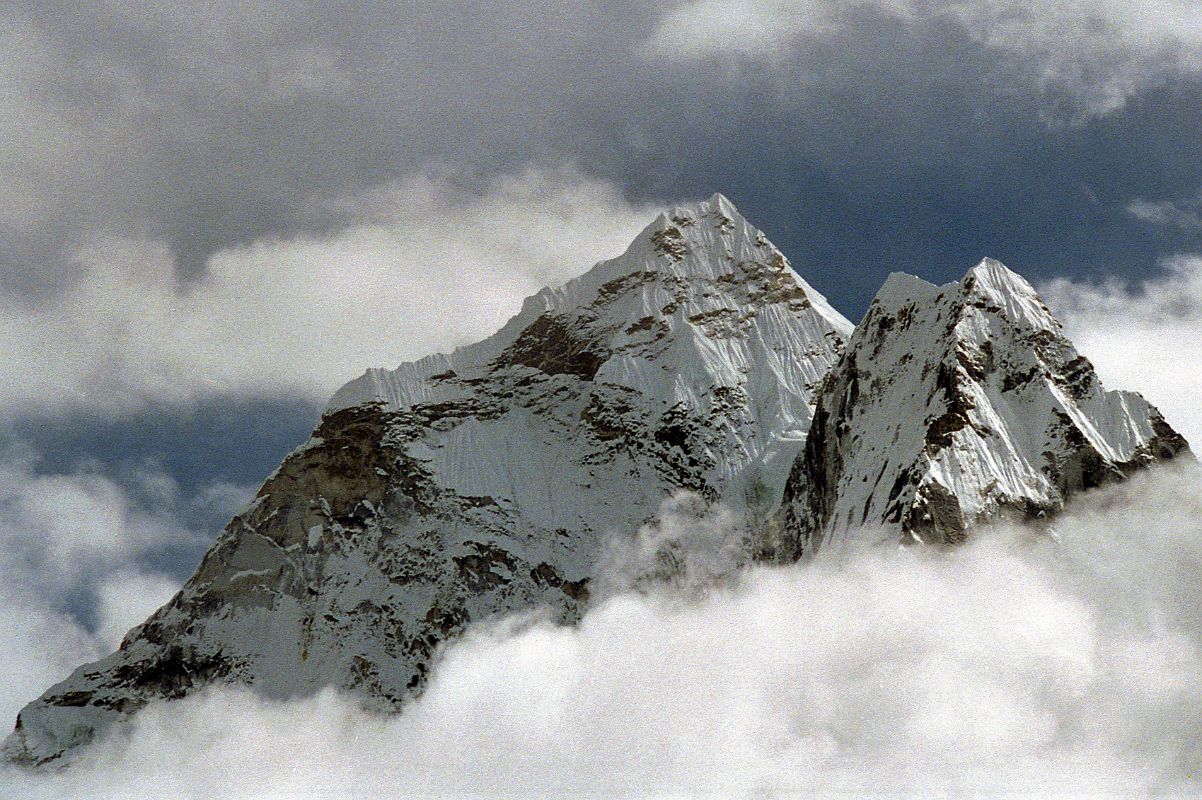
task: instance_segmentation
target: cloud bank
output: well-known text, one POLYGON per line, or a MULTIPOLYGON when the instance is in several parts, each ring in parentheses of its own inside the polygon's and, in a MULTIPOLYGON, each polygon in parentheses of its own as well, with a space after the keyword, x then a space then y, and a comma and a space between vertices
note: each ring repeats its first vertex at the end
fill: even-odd
POLYGON ((522 298, 579 274, 594 260, 617 255, 656 213, 649 207, 630 204, 611 186, 569 171, 527 172, 493 181, 483 194, 458 189, 448 177, 428 176, 317 204, 311 212, 336 216, 347 224, 326 236, 265 239, 213 254, 204 277, 181 285, 166 244, 155 240, 103 238, 75 253, 80 272, 62 292, 32 300, 0 293, 0 405, 7 413, 50 414, 81 409, 96 413, 127 413, 154 402, 186 405, 204 397, 302 397, 319 403, 368 366, 389 366, 489 336, 519 309, 522 298))
MULTIPOLYGON (((831 270, 833 298, 856 314, 889 269, 980 258, 983 245, 1008 262, 1017 254, 1059 270, 1085 270, 1097 252, 1122 253, 1128 274, 1147 269, 1156 255, 1137 220, 1113 212, 1134 197, 1177 197, 1196 191, 1202 176, 1194 146, 1200 118, 1199 12, 1192 0, 1056 0, 1035 6, 1015 0, 801 0, 597 3, 578 0, 494 0, 485 14, 472 2, 403 5, 360 2, 302 7, 278 0, 237 3, 74 4, 13 0, 0 9, 0 154, 0 288, 35 305, 85 279, 75 256, 120 242, 154 242, 184 283, 206 274, 213 255, 273 240, 323 240, 355 220, 310 211, 329 200, 408 184, 452 166, 461 193, 483 195, 496 177, 568 163, 637 201, 704 197, 719 189, 737 200, 797 263, 831 270), (1084 128, 1041 125, 1040 117, 1084 128)), ((258 264, 264 284, 274 280, 271 265, 258 264)), ((1176 231, 1192 248, 1197 231, 1176 231)))
POLYGON ((106 742, 65 773, 34 778, 5 774, 10 790, 27 797, 376 797, 493 795, 728 796, 859 793, 1196 794, 1200 787, 1202 659, 1202 485, 1198 471, 1165 468, 1085 498, 1057 521, 1054 536, 993 528, 957 550, 877 550, 780 569, 756 569, 700 599, 662 590, 618 594, 592 609, 575 629, 525 619, 480 628, 446 650, 426 694, 399 717, 370 717, 336 694, 273 704, 236 691, 212 691, 180 703, 154 706, 137 717, 131 735, 106 742))

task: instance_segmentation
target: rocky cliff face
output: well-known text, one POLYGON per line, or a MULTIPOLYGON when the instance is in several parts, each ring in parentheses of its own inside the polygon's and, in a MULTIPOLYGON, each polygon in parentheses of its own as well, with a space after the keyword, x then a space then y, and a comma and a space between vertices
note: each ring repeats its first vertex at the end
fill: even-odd
POLYGON ((790 473, 781 510, 761 548, 763 556, 787 562, 818 549, 876 540, 936 543, 962 542, 972 525, 1003 517, 1037 519, 1058 511, 1071 494, 1123 478, 1132 470, 1188 452, 1187 444, 1140 395, 1103 389, 1089 361, 1077 352, 1030 284, 998 262, 987 259, 969 271, 961 281, 938 287, 900 272, 891 276, 850 339, 844 355, 824 381, 806 446, 790 473))
POLYGON ((476 345, 386 370, 373 370, 337 392, 311 439, 286 458, 248 509, 231 521, 177 597, 126 636, 118 652, 81 668, 22 710, 4 753, 22 763, 54 762, 155 698, 179 698, 210 682, 246 684, 272 697, 308 693, 330 684, 357 693, 368 706, 391 710, 422 685, 437 647, 473 620, 540 607, 562 621, 574 621, 586 601, 603 536, 634 533, 669 495, 684 489, 729 506, 752 527, 772 515, 811 420, 813 392, 838 356, 852 326, 791 270, 786 258, 719 195, 707 202, 671 210, 654 221, 623 254, 567 284, 538 293, 498 334, 476 345))

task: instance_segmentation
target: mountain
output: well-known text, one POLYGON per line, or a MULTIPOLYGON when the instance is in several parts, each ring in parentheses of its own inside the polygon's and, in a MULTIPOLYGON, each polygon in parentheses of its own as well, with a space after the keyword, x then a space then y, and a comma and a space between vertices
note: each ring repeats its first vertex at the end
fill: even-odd
POLYGON ((211 683, 244 685, 273 698, 307 694, 331 685, 356 694, 369 709, 394 710, 422 688, 439 647, 474 621, 531 610, 568 624, 578 619, 597 586, 609 543, 631 537, 679 492, 725 508, 742 525, 746 557, 787 564, 818 550, 881 542, 955 544, 976 525, 1003 518, 1038 519, 1053 514, 1075 493, 1123 478, 1133 470, 1190 453, 1185 440, 1137 393, 1106 391, 1028 282, 995 261, 984 260, 957 282, 938 287, 907 274, 892 274, 856 329, 793 271, 784 256, 721 195, 663 213, 621 254, 562 286, 538 292, 499 333, 475 345, 385 370, 372 370, 337 391, 310 439, 286 457, 252 502, 218 537, 196 572, 169 603, 127 634, 116 654, 81 667, 22 710, 4 757, 24 765, 60 761, 152 700, 179 698, 211 683))
POLYGON ((761 546, 763 556, 787 563, 815 550, 868 541, 955 543, 964 539, 972 525, 1001 518, 1032 519, 1055 513, 1072 494, 1125 478, 1133 469, 1188 453, 1187 443, 1144 398, 1132 392, 1104 390, 1089 361, 1078 353, 1030 284, 997 261, 985 259, 959 281, 939 287, 904 273, 891 275, 851 337, 841 359, 823 382, 805 448, 792 468, 778 517, 761 546))
POLYGON ((752 529, 772 516, 811 421, 813 393, 839 355, 852 326, 791 269, 785 257, 719 194, 706 202, 670 210, 651 223, 619 258, 599 263, 582 277, 527 299, 520 312, 500 332, 478 344, 386 370, 373 370, 337 391, 310 440, 286 457, 249 506, 221 533, 192 578, 169 603, 127 634, 116 653, 79 669, 22 710, 4 749, 9 759, 28 764, 54 762, 155 698, 179 698, 209 683, 246 684, 274 698, 309 693, 329 684, 358 694, 369 708, 394 709, 423 684, 437 647, 474 620, 541 607, 563 622, 579 618, 607 534, 634 534, 672 494, 685 490, 730 507, 752 529))

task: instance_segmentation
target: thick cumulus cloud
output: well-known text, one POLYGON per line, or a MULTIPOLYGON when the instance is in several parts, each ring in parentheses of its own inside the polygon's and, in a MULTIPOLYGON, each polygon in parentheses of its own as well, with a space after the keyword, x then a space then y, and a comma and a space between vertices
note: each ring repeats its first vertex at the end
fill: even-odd
POLYGON ((1161 409, 1168 421, 1198 448, 1202 443, 1202 365, 1202 259, 1197 256, 1182 256, 1166 261, 1165 275, 1132 287, 1116 280, 1094 284, 1058 279, 1040 289, 1060 318, 1077 347, 1093 361, 1107 387, 1138 390, 1161 409))
POLYGON ((154 706, 138 716, 131 732, 104 743, 63 774, 3 776, 12 791, 28 797, 334 797, 439 795, 763 796, 856 793, 1176 794, 1195 795, 1200 788, 1202 659, 1202 483, 1196 469, 1165 469, 1087 497, 1058 520, 1052 534, 999 528, 980 532, 974 543, 952 550, 877 550, 785 568, 746 571, 732 584, 701 597, 654 590, 613 595, 569 629, 526 618, 479 629, 446 650, 426 694, 399 717, 378 718, 355 711, 352 701, 331 694, 288 703, 268 703, 242 693, 215 690, 181 703, 154 706))
POLYGON ((588 268, 581 260, 618 255, 655 212, 625 202, 612 187, 568 172, 526 173, 494 181, 483 195, 459 190, 446 178, 425 177, 322 203, 318 209, 356 222, 326 236, 267 239, 213 254, 206 275, 184 287, 176 279, 169 251, 155 240, 104 238, 76 252, 79 272, 64 291, 29 302, 9 294, 0 310, 0 408, 29 414, 83 409, 94 413, 133 411, 150 402, 184 404, 207 397, 301 397, 319 403, 368 366, 387 366, 486 337, 519 309, 522 298, 549 284, 558 284, 588 268))

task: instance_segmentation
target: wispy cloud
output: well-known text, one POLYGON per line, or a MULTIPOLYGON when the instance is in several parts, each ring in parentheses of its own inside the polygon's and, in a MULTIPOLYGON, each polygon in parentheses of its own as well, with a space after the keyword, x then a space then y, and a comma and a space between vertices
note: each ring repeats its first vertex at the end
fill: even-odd
POLYGON ((194 562, 214 532, 190 530, 185 523, 191 503, 224 504, 217 512, 231 514, 249 499, 249 492, 216 485, 204 489, 194 498, 185 496, 171 478, 151 464, 109 475, 97 465, 83 464, 69 471, 46 471, 30 448, 11 444, 0 456, 0 676, 0 719, 11 722, 19 708, 80 665, 114 650, 123 635, 169 599, 182 582, 178 575, 167 574, 155 563, 167 560, 194 562))
POLYGON ((1144 222, 1187 230, 1202 230, 1202 197, 1181 201, 1162 200, 1154 201, 1139 199, 1134 200, 1127 205, 1128 213, 1144 222))

